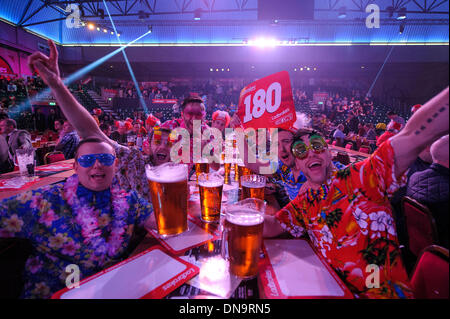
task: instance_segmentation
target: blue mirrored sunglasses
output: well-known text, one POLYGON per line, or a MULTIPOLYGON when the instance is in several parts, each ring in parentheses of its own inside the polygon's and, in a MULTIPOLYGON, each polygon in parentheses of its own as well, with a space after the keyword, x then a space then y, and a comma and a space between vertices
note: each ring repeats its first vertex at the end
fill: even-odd
POLYGON ((80 165, 84 168, 87 168, 93 166, 97 159, 98 159, 101 164, 105 166, 111 166, 114 162, 116 157, 114 155, 106 153, 102 153, 100 154, 88 154, 80 156, 77 160, 80 165))

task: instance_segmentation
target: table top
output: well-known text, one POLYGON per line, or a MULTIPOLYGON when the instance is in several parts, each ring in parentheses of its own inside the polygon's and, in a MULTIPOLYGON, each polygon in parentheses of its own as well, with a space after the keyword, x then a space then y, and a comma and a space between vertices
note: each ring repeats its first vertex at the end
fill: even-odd
MULTIPOLYGON (((166 248, 175 255, 185 260, 194 264, 200 268, 200 274, 176 289, 165 297, 167 299, 178 299, 182 298, 195 299, 262 299, 266 298, 267 284, 262 284, 267 278, 264 274, 269 271, 268 268, 263 268, 265 273, 253 279, 247 280, 242 280, 230 274, 225 285, 223 282, 211 284, 204 271, 202 276, 202 270, 207 268, 209 272, 215 273, 220 272, 217 268, 221 268, 221 264, 216 262, 223 261, 221 254, 222 249, 221 230, 224 216, 221 216, 221 223, 215 224, 211 224, 205 223, 200 220, 200 203, 198 199, 195 195, 195 182, 190 182, 190 199, 188 203, 188 215, 191 222, 189 227, 200 227, 210 233, 212 238, 184 251, 174 252, 170 250, 174 245, 169 242, 169 240, 162 242, 153 235, 148 233, 143 240, 136 248, 133 252, 130 257, 135 256, 147 250, 159 245, 166 248), (222 289, 229 289, 228 293, 222 289), (165 247, 168 242, 169 246, 165 247)), ((335 283, 338 291, 340 289, 341 298, 353 298, 348 289, 337 279, 333 270, 326 265, 322 265, 321 269, 322 273, 321 278, 317 281, 323 282, 323 278, 335 278, 323 286, 320 284, 316 287, 319 292, 319 288, 328 287, 331 283, 335 283)), ((271 205, 273 199, 266 195, 265 199, 268 203, 266 214, 275 214, 279 209, 279 207, 271 205)), ((277 240, 288 242, 295 240, 291 235, 286 233, 277 238, 277 240)), ((265 257, 260 261, 260 267, 266 264, 269 257, 265 248, 260 255, 265 257), (266 263, 261 261, 266 259, 266 263)), ((316 263, 312 272, 315 273, 319 270, 316 263)), ((226 207, 229 203, 222 201, 222 207, 226 207)), ((313 250, 307 242, 303 240, 310 249, 311 253, 313 250)), ((236 182, 235 186, 240 195, 240 191, 236 182)), ((316 252, 317 261, 319 262, 320 256, 316 252)), ((270 268, 274 275, 276 270, 270 268)), ((193 235, 186 235, 188 239, 193 235)), ((291 256, 290 252, 285 256, 291 256)), ((302 264, 307 266, 308 262, 302 264)), ((295 260, 300 260, 300 264, 302 258, 295 260)))
MULTIPOLYGON (((23 189, 24 188, 2 190, 0 187, 0 200, 14 196, 24 191, 28 191, 33 190, 52 184, 64 181, 67 178, 74 174, 74 169, 67 169, 68 166, 73 164, 74 160, 72 158, 68 160, 62 161, 36 167, 36 176, 28 178, 29 177, 23 177, 33 183, 23 189), (38 172, 44 172, 40 175, 48 175, 40 177, 38 172), (57 168, 54 170, 50 169, 53 167, 57 168)), ((18 171, 8 173, 0 175, 0 181, 3 181, 14 178, 17 178, 21 176, 18 171)))
POLYGON ((334 151, 341 152, 348 154, 350 156, 357 156, 361 157, 366 158, 370 156, 370 154, 365 153, 353 150, 348 149, 341 147, 330 145, 329 147, 331 151, 336 150, 334 151))

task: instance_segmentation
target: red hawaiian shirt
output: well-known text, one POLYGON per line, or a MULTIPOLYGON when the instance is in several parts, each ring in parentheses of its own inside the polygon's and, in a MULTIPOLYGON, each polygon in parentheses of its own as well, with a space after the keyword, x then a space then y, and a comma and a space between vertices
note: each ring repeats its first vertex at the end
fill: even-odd
POLYGON ((334 171, 331 178, 317 191, 311 189, 301 193, 289 204, 277 213, 277 217, 283 228, 295 236, 300 236, 305 229, 316 248, 355 294, 359 297, 368 298, 410 298, 412 295, 407 274, 402 261, 392 212, 388 197, 404 183, 405 176, 398 180, 394 174, 394 152, 389 140, 380 146, 374 154, 365 160, 348 166, 344 169, 334 171))

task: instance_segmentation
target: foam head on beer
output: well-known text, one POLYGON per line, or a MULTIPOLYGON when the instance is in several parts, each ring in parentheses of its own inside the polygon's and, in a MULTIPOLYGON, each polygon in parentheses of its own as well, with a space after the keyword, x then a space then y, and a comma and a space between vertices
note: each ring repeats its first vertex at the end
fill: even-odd
POLYGON ((156 167, 149 166, 151 165, 146 165, 146 171, 147 179, 157 182, 164 183, 168 183, 181 181, 187 179, 188 173, 187 164, 180 164, 166 163, 156 167))

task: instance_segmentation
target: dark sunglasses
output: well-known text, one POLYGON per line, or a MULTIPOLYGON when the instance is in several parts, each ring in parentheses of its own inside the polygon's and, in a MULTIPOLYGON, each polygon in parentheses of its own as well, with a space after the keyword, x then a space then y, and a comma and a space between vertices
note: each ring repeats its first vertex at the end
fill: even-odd
POLYGON ((299 159, 303 159, 307 157, 309 150, 311 150, 316 153, 319 154, 324 152, 328 147, 327 143, 325 141, 321 136, 313 135, 310 138, 310 146, 308 146, 301 140, 299 140, 293 143, 291 147, 292 154, 299 159))
POLYGON ((97 159, 98 159, 101 164, 105 166, 111 166, 114 162, 116 158, 114 155, 106 153, 102 153, 100 154, 88 154, 80 156, 77 160, 80 165, 84 168, 87 168, 93 166, 97 159))

